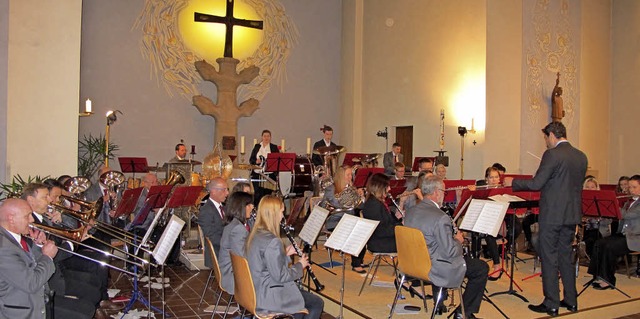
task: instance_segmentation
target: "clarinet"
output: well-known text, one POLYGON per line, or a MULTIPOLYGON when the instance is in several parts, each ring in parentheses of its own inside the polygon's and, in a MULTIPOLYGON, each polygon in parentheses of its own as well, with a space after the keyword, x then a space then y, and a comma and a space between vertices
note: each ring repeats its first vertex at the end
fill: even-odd
MULTIPOLYGON (((285 219, 283 218, 280 224, 281 227, 294 248, 295 251, 299 257, 303 257, 303 253, 298 246, 294 238, 289 229, 290 228, 286 223, 285 219)), ((318 292, 322 291, 325 287, 319 281, 315 275, 309 264, 306 268, 308 275, 311 279, 316 287, 314 291, 318 292)))

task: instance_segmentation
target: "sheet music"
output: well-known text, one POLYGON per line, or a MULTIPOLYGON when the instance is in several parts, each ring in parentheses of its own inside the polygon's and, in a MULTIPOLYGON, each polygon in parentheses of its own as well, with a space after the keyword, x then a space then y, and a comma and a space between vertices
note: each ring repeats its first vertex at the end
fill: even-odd
POLYGON ((141 246, 143 246, 147 244, 148 240, 152 234, 159 220, 160 216, 162 216, 165 208, 160 208, 154 217, 143 238, 141 242, 140 241, 140 246, 135 250, 135 254, 138 254, 139 248, 141 246))
POLYGON ((491 199, 497 202, 520 202, 525 201, 525 200, 517 196, 508 194, 499 194, 491 196, 488 198, 491 199))
POLYGON ((175 241, 178 237, 185 223, 182 219, 174 215, 173 215, 169 221, 161 237, 156 245, 152 255, 158 264, 164 264, 165 261, 175 241))
POLYGON ((482 211, 473 229, 473 230, 477 232, 491 235, 495 237, 499 230, 505 214, 509 206, 508 202, 497 202, 485 201, 482 211))
POLYGON ((356 217, 352 215, 344 214, 340 221, 325 244, 325 246, 355 256, 359 255, 359 254, 379 223, 380 222, 356 217))
POLYGON ((329 214, 329 211, 317 205, 313 209, 311 213, 299 234, 299 238, 309 244, 314 244, 329 214))
POLYGON ((461 229, 472 231, 481 212, 485 202, 473 199, 469 205, 465 215, 459 227, 461 229))

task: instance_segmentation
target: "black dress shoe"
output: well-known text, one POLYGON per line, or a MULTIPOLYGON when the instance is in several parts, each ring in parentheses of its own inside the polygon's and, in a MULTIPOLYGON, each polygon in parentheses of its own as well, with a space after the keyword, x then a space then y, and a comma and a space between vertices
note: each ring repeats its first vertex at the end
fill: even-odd
POLYGON ((600 284, 594 284, 593 287, 594 289, 599 290, 603 290, 614 289, 613 286, 609 285, 605 286, 603 286, 600 284))
MULTIPOLYGON (((458 307, 453 316, 454 319, 464 319, 465 317, 459 309, 458 307)), ((467 313, 466 319, 477 319, 477 317, 472 313, 468 314, 467 313)))
POLYGON ((538 313, 545 313, 551 316, 557 316, 558 314, 558 309, 549 308, 543 304, 537 305, 531 305, 532 304, 528 305, 528 307, 530 310, 538 313))
POLYGON ((577 312, 577 305, 570 305, 563 300, 561 301, 560 302, 560 307, 564 307, 565 308, 571 312, 577 312))
POLYGON ((361 267, 359 268, 361 269, 356 269, 359 267, 352 267, 352 271, 353 271, 360 274, 365 274, 367 271, 361 267))

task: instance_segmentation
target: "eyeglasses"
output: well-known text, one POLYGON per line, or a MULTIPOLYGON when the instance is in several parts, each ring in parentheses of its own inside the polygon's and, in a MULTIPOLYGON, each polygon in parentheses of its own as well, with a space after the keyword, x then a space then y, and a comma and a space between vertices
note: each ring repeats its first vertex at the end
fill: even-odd
POLYGON ((214 187, 211 189, 216 190, 225 190, 229 191, 229 188, 223 187, 214 187))
POLYGON ((443 193, 447 191, 446 190, 441 188, 436 189, 439 191, 442 191, 443 193))

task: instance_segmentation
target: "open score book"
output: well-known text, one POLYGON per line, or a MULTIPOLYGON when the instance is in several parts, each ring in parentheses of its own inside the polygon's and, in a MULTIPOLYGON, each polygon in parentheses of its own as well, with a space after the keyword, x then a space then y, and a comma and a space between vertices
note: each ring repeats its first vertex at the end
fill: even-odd
POLYGON ((359 255, 359 254, 376 228, 379 223, 379 221, 370 220, 353 216, 345 213, 327 241, 326 241, 324 246, 336 250, 355 256, 359 255))

